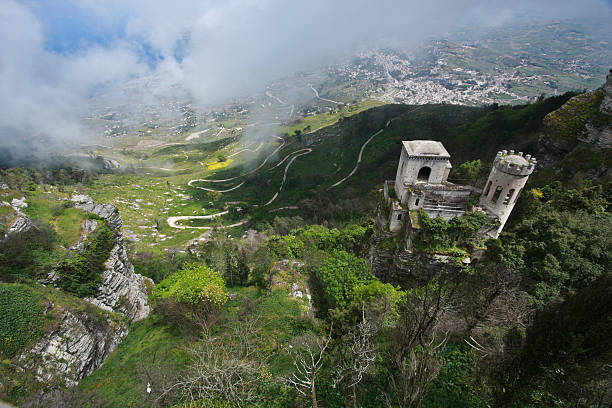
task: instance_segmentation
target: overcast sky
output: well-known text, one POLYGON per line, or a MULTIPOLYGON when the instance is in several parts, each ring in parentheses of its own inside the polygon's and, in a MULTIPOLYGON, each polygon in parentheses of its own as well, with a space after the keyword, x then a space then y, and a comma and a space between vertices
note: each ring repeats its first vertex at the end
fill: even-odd
POLYGON ((201 103, 218 102, 226 98, 260 90, 270 80, 339 55, 349 55, 358 49, 383 46, 416 44, 426 38, 441 36, 463 27, 502 25, 520 14, 543 18, 590 17, 612 22, 612 0, 553 1, 443 0, 420 1, 408 0, 311 0, 298 2, 283 0, 206 0, 202 1, 134 0, 24 0, 20 1, 0 0, 0 145, 13 142, 24 134, 47 134, 59 139, 78 137, 81 133, 75 118, 85 110, 89 96, 103 89, 119 88, 127 79, 150 74, 159 75, 166 83, 179 82, 201 103))

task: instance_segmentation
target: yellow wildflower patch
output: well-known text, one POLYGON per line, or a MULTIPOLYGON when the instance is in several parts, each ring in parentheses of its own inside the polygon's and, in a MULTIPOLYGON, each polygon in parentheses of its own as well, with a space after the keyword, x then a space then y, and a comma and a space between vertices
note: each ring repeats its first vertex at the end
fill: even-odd
POLYGON ((227 158, 226 160, 221 162, 217 161, 209 163, 205 163, 208 169, 211 170, 215 170, 223 168, 229 166, 230 163, 231 165, 232 160, 231 158, 227 158))

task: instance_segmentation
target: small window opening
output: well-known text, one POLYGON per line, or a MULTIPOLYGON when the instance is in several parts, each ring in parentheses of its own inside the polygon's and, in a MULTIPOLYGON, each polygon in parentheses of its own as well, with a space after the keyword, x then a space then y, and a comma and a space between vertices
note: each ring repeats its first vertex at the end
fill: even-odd
POLYGON ((522 187, 515 196, 514 201, 515 204, 518 199, 522 191, 522 187))
POLYGON ((484 195, 484 196, 488 196, 488 194, 489 194, 492 183, 492 181, 489 181, 485 190, 484 195))
POLYGON ((397 215, 397 220, 401 220, 402 214, 401 213, 397 215))
POLYGON ((497 186, 497 187, 491 201, 494 204, 496 204, 503 190, 502 186, 497 186))
POLYGON ((417 181, 424 182, 428 182, 430 177, 431 172, 431 168, 426 166, 420 169, 417 177, 417 181))
POLYGON ((420 198, 417 198, 415 201, 415 206, 418 206, 420 201, 420 198))
POLYGON ((516 189, 510 189, 503 202, 504 205, 508 205, 510 202, 514 194, 515 190, 516 189))

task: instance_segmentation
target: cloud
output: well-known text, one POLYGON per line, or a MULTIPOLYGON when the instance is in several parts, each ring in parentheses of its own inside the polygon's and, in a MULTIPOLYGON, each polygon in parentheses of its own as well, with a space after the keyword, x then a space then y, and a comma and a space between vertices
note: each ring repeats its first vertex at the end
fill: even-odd
POLYGON ((519 15, 537 18, 596 17, 601 21, 611 21, 610 3, 602 0, 590 0, 565 4, 555 1, 514 1, 438 0, 427 2, 412 0, 339 0, 333 1, 313 0, 298 2, 279 0, 190 0, 175 2, 160 0, 59 0, 51 2, 3 0, 0 10, 0 50, 0 146, 16 144, 24 137, 41 134, 50 136, 61 143, 84 137, 77 117, 87 111, 90 95, 102 91, 117 95, 125 81, 152 74, 161 80, 158 92, 170 90, 173 83, 181 84, 200 104, 217 102, 263 89, 266 82, 299 69, 306 69, 341 55, 350 55, 357 49, 403 44, 415 44, 426 38, 444 35, 462 27, 487 26, 504 24, 519 15))

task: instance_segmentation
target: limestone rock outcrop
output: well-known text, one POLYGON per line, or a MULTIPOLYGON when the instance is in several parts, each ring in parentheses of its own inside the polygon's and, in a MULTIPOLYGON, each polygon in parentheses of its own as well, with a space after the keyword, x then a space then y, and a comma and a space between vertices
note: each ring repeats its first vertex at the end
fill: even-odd
MULTIPOLYGON (((69 386, 75 385, 83 378, 97 369, 116 348, 127 334, 128 330, 123 323, 111 320, 108 316, 104 317, 97 312, 88 313, 63 309, 59 306, 55 306, 60 322, 57 328, 47 333, 27 352, 22 354, 19 359, 20 363, 26 368, 35 369, 37 380, 48 384, 63 383, 69 386)), ((50 309, 55 308, 51 304, 50 309)))
POLYGON ((11 207, 15 214, 15 217, 11 220, 7 233, 25 233, 32 229, 36 228, 30 219, 22 210, 22 208, 27 207, 27 203, 25 202, 25 198, 19 199, 14 198, 10 203, 4 201, 0 205, 11 207))
POLYGON ((606 81, 603 87, 604 94, 604 98, 600 106, 600 111, 607 114, 612 115, 612 69, 609 74, 606 78, 606 81))
POLYGON ((543 169, 556 173, 557 177, 571 183, 578 184, 584 179, 589 179, 604 184, 612 178, 612 170, 609 165, 608 152, 612 145, 612 72, 603 87, 597 90, 581 94, 571 98, 562 106, 545 117, 543 123, 543 131, 540 136, 537 155, 539 163, 543 169), (581 166, 586 160, 589 166, 581 166))
POLYGON ((133 266, 128 259, 121 230, 122 220, 116 207, 109 204, 95 204, 91 197, 84 195, 78 195, 71 197, 74 207, 96 215, 106 222, 111 230, 115 233, 115 241, 109 257, 105 264, 106 268, 102 275, 102 283, 98 289, 95 297, 85 299, 88 301, 105 310, 118 312, 123 314, 133 321, 141 320, 149 315, 151 308, 148 302, 147 287, 151 288, 155 285, 152 280, 134 272, 133 266))

